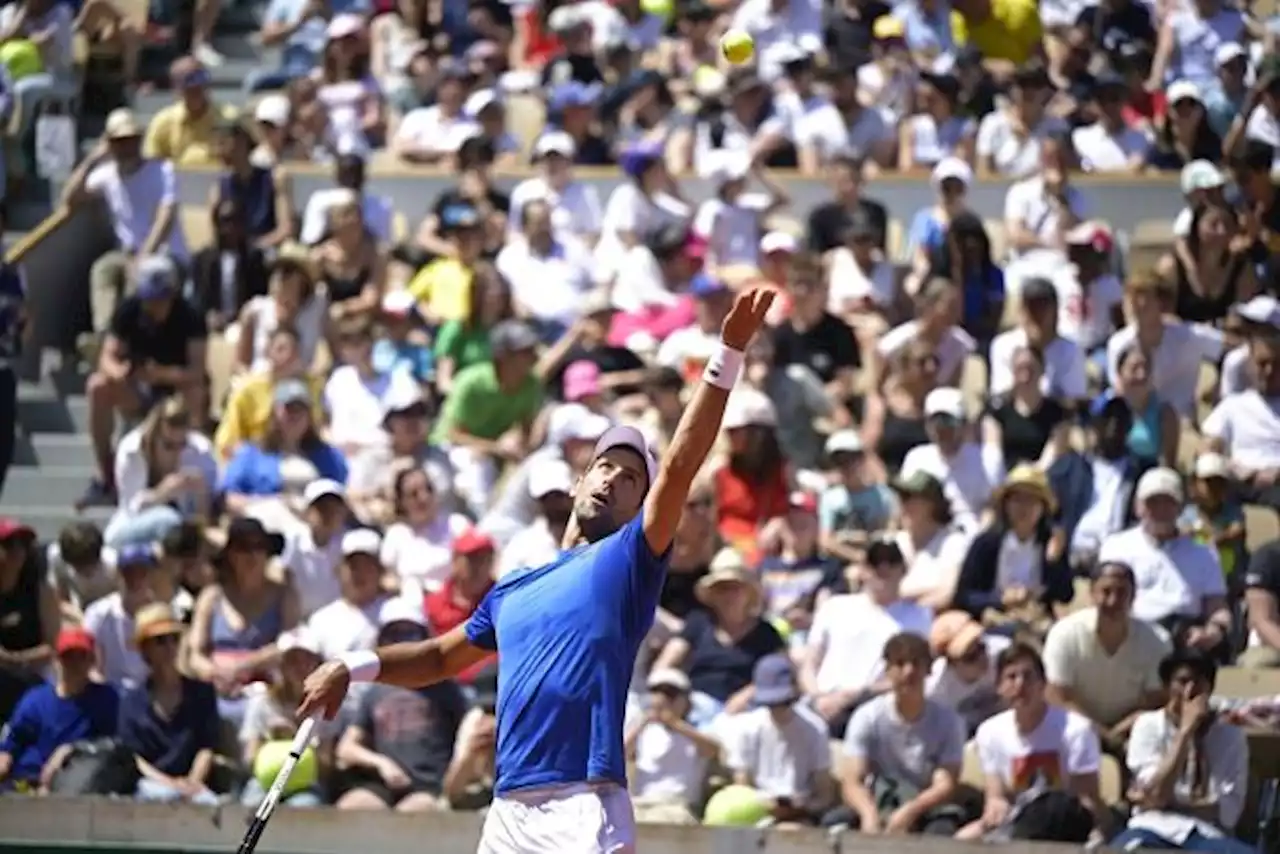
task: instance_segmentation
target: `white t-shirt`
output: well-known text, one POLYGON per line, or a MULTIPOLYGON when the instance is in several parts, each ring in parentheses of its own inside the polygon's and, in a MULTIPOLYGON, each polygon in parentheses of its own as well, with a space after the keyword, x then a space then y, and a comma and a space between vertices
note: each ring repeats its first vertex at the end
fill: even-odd
POLYGON ((501 550, 496 574, 499 579, 513 571, 521 569, 541 567, 554 561, 560 554, 560 542, 553 537, 545 519, 539 518, 531 526, 520 529, 501 550))
MULTIPOLYGON (((115 161, 109 160, 94 167, 86 179, 85 190, 103 197, 110 213, 113 229, 120 248, 128 252, 136 252, 143 246, 152 229, 161 206, 178 204, 178 197, 176 173, 171 160, 147 159, 130 175, 122 176, 115 161)), ((180 219, 176 217, 167 239, 167 253, 176 260, 185 261, 189 255, 180 219)))
MULTIPOLYGON (((953 326, 947 332, 935 351, 939 363, 938 376, 945 380, 957 375, 967 357, 976 350, 976 343, 961 327, 953 326)), ((891 361, 900 351, 919 337, 921 323, 915 319, 893 328, 883 336, 877 344, 877 351, 884 360, 891 361)))
POLYGON ((850 310, 850 304, 865 299, 869 300, 875 307, 886 308, 893 306, 897 293, 897 285, 893 265, 886 261, 877 261, 869 272, 861 269, 855 261, 852 251, 845 247, 839 247, 831 251, 828 281, 828 312, 840 316, 850 310))
POLYGON ((982 722, 1003 708, 1003 703, 996 691, 996 660, 1000 653, 1012 643, 1011 638, 995 635, 984 635, 982 641, 987 651, 988 668, 980 677, 970 682, 963 680, 943 655, 935 659, 926 683, 926 695, 931 699, 956 710, 964 720, 969 731, 975 730, 982 722))
MULTIPOLYGON (((1028 229, 1046 246, 1052 246, 1060 231, 1061 217, 1058 207, 1049 200, 1043 177, 1037 175, 1010 185, 1006 195, 1004 210, 1004 222, 1018 223, 1028 229)), ((1089 210, 1084 195, 1077 187, 1069 185, 1066 190, 1066 206, 1077 219, 1085 219, 1089 210)), ((1024 250, 1013 255, 1026 254, 1037 250, 1024 250)))
POLYGON ((693 222, 693 232, 708 242, 708 252, 719 266, 744 265, 755 267, 758 263, 761 215, 772 204, 772 197, 763 193, 743 193, 730 204, 716 198, 708 199, 699 206, 693 222))
POLYGON ((594 288, 590 255, 576 239, 569 235, 566 241, 557 240, 546 255, 539 254, 521 237, 511 237, 495 259, 496 268, 510 284, 514 303, 524 315, 569 326, 579 317, 585 296, 594 288))
POLYGON ((293 587, 298 592, 300 612, 304 619, 341 597, 341 583, 337 573, 342 560, 341 547, 342 533, 335 534, 325 546, 317 546, 309 526, 291 528, 281 560, 289 573, 293 587))
POLYGON ((1129 565, 1134 570, 1137 586, 1132 611, 1134 617, 1153 623, 1175 615, 1197 617, 1202 615, 1204 597, 1226 595, 1226 586, 1216 550, 1184 536, 1179 536, 1160 544, 1147 534, 1140 524, 1106 538, 1100 547, 1099 563, 1115 561, 1129 565))
POLYGON ((707 760, 698 753, 697 746, 691 739, 658 723, 648 723, 637 737, 632 789, 636 796, 695 804, 700 800, 707 769, 707 760))
POLYGON ((1084 716, 1050 704, 1042 721, 1029 734, 1018 731, 1013 709, 993 716, 978 728, 975 739, 978 756, 984 775, 1000 779, 1009 795, 1017 795, 1033 787, 1038 777, 1042 778, 1050 789, 1062 790, 1072 777, 1098 773, 1100 763, 1100 742, 1091 722, 1084 716))
POLYGON ((1117 276, 1108 272, 1092 282, 1086 290, 1080 283, 1075 265, 1068 264, 1060 267, 1051 280, 1058 294, 1059 311, 1057 328, 1060 336, 1076 342, 1087 353, 1104 344, 1114 330, 1113 310, 1123 302, 1123 286, 1117 276))
POLYGON ((1225 444, 1225 453, 1232 462, 1249 471, 1260 471, 1280 468, 1280 398, 1267 398, 1254 388, 1223 398, 1204 421, 1202 428, 1204 436, 1220 440, 1225 444))
POLYGON ((326 660, 335 658, 347 652, 372 650, 376 644, 379 628, 379 614, 388 597, 379 596, 367 605, 358 607, 344 599, 339 599, 319 609, 307 620, 307 625, 317 642, 321 658, 326 660))
POLYGON ((637 245, 624 252, 612 293, 615 308, 622 312, 637 312, 650 307, 669 307, 675 305, 679 298, 669 288, 661 268, 652 252, 645 246, 637 245))
POLYGON ((512 234, 520 229, 524 206, 535 200, 545 200, 551 208, 552 225, 559 232, 565 232, 584 240, 592 240, 601 231, 602 215, 598 192, 595 186, 572 180, 557 192, 544 177, 534 177, 521 181, 511 192, 507 227, 512 234))
POLYGON ((595 250, 595 257, 601 276, 608 278, 618 273, 627 248, 618 235, 629 232, 637 241, 643 241, 646 235, 667 224, 678 224, 686 221, 691 212, 687 204, 663 192, 651 198, 642 193, 638 186, 630 182, 617 185, 607 201, 601 227, 600 238, 595 250))
POLYGON ((414 588, 419 594, 437 591, 450 578, 453 539, 469 525, 467 519, 459 514, 439 514, 429 525, 416 529, 403 522, 394 523, 387 531, 382 544, 381 559, 385 568, 393 572, 401 579, 402 593, 412 599, 414 594, 407 588, 414 588))
POLYGON ((827 729, 816 717, 803 708, 796 707, 789 720, 780 727, 773 719, 769 708, 760 707, 729 718, 725 740, 726 764, 731 770, 748 773, 758 791, 771 798, 789 798, 798 806, 804 806, 812 795, 816 776, 830 771, 831 761, 827 729))
POLYGON ((1219 389, 1219 399, 1223 400, 1232 395, 1245 391, 1253 386, 1254 378, 1248 345, 1240 345, 1233 349, 1224 356, 1222 362, 1219 389))
MULTIPOLYGON (((1258 104, 1250 114, 1246 124, 1245 133, 1246 138, 1263 142, 1275 148, 1280 148, 1280 122, 1264 104, 1258 104)), ((1280 162, 1280 156, 1274 156, 1273 161, 1273 170, 1280 162)))
POLYGON ((1086 171, 1100 173, 1131 170, 1134 158, 1143 158, 1151 145, 1150 139, 1141 131, 1127 126, 1113 134, 1099 122, 1091 125, 1076 129, 1072 134, 1072 141, 1081 159, 1082 168, 1086 171))
POLYGON ((133 616, 125 612, 121 594, 117 591, 92 603, 84 612, 84 626, 93 636, 95 640, 102 678, 107 683, 117 687, 130 687, 145 683, 149 672, 134 643, 135 624, 133 616))
POLYGON ((414 109, 405 114, 396 132, 395 145, 406 146, 414 150, 444 154, 457 150, 457 135, 473 124, 472 120, 460 113, 453 116, 446 116, 438 104, 414 109))
POLYGON ((1014 130, 1012 121, 1007 111, 998 109, 984 116, 979 124, 975 148, 978 158, 991 158, 997 171, 1004 176, 1015 179, 1024 178, 1036 172, 1041 166, 1040 141, 1047 136, 1066 132, 1070 127, 1064 119, 1048 116, 1026 137, 1019 137, 1014 130))
MULTIPOLYGON (((139 426, 130 431, 121 439, 116 448, 114 471, 120 507, 127 512, 134 513, 140 511, 142 495, 147 489, 149 467, 142 450, 143 427, 139 426)), ((178 469, 196 469, 204 475, 206 493, 210 496, 218 480, 218 467, 210 439, 199 431, 191 430, 186 433, 184 448, 179 455, 178 469)), ((179 505, 184 499, 194 501, 195 496, 185 496, 179 499, 179 505)))
MULTIPOLYGON (((1201 363, 1205 361, 1218 361, 1223 345, 1222 333, 1213 327, 1166 319, 1163 337, 1155 351, 1151 368, 1151 384, 1161 400, 1168 403, 1182 416, 1191 416, 1195 408, 1201 363)), ((1136 326, 1130 324, 1114 333, 1107 343, 1107 381, 1113 388, 1119 384, 1118 369, 1121 354, 1135 344, 1137 333, 1136 326)))
POLYGON ((949 500, 956 524, 962 527, 975 528, 995 489, 1004 479, 1006 474, 1001 447, 973 442, 965 442, 951 458, 946 458, 936 444, 931 443, 914 447, 905 456, 900 471, 902 477, 907 478, 916 472, 926 472, 940 481, 949 500))
MULTIPOLYGON (((1056 399, 1083 400, 1088 392, 1085 354, 1076 342, 1059 335, 1043 349, 1044 370, 1041 382, 1042 391, 1048 396, 1056 399)), ((989 354, 990 370, 989 393, 995 395, 1009 392, 1014 385, 1013 362, 1017 351, 1028 346, 1027 333, 1022 327, 1015 327, 997 335, 992 341, 989 354)))
POLYGON ((376 445, 387 441, 383 425, 385 409, 384 401, 409 399, 417 390, 417 385, 408 369, 397 369, 368 378, 362 378, 354 365, 344 365, 333 370, 324 390, 324 406, 329 415, 329 441, 338 446, 352 444, 362 446, 376 445))
POLYGON ((900 600, 885 607, 879 606, 863 594, 843 594, 829 597, 817 608, 809 634, 810 651, 816 658, 816 688, 823 693, 867 688, 883 675, 883 646, 890 638, 901 632, 909 632, 927 638, 932 619, 932 611, 911 601, 900 600))
MULTIPOLYGON (((349 195, 347 188, 318 189, 309 196, 304 212, 300 236, 300 241, 310 246, 321 242, 328 231, 330 210, 340 201, 344 201, 349 195)), ((381 195, 362 193, 360 200, 362 221, 365 229, 373 235, 379 243, 387 243, 393 239, 394 208, 390 200, 381 195)))
POLYGON ((794 143, 801 149, 812 148, 823 163, 838 155, 845 154, 857 156, 866 156, 879 144, 896 138, 894 126, 877 110, 863 107, 851 124, 842 112, 833 105, 825 105, 814 110, 797 119, 795 125, 796 138, 794 143))
POLYGON ((973 536, 958 525, 940 529, 926 544, 917 549, 907 531, 899 531, 895 539, 904 556, 907 572, 901 584, 902 596, 914 598, 934 590, 945 582, 954 585, 973 536))
MULTIPOLYGON (((251 371, 258 373, 269 372, 271 365, 267 355, 268 343, 280 324, 276 300, 268 294, 250 298, 242 310, 246 318, 253 317, 253 333, 251 371)), ((299 360, 302 365, 313 365, 318 346, 323 335, 327 314, 327 299, 320 293, 315 293, 299 309, 291 323, 298 335, 299 360)))

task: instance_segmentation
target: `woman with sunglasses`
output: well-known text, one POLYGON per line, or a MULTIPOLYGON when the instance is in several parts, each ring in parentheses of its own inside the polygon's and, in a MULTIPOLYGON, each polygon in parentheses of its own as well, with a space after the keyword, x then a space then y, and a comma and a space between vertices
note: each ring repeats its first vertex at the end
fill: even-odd
POLYGON ((217 481, 217 465, 210 440, 203 434, 191 428, 190 415, 181 397, 170 397, 154 408, 141 425, 126 435, 116 447, 115 478, 120 505, 104 531, 104 541, 111 547, 158 541, 185 518, 207 518, 211 513, 214 499, 213 488, 217 481))
POLYGON ((438 591, 450 577, 453 545, 456 534, 467 527, 465 517, 448 511, 441 505, 435 483, 425 468, 417 465, 404 465, 394 479, 392 489, 395 521, 387 530, 381 553, 389 584, 398 588, 405 597, 416 602, 421 601, 424 594, 438 591))

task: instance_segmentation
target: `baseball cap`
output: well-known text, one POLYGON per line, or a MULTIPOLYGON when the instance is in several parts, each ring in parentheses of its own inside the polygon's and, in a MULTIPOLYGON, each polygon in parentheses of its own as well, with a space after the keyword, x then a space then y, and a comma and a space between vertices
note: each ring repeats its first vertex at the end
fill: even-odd
POLYGON ((1242 318, 1253 323, 1274 326, 1280 329, 1280 299, 1267 295, 1259 295, 1235 307, 1235 312, 1242 318))
POLYGON ((464 114, 474 118, 489 107, 495 105, 502 106, 503 102, 500 94, 493 89, 482 89, 471 94, 464 103, 464 114))
POLYGON ((118 549, 116 556, 116 565, 119 570, 128 567, 151 567, 157 565, 158 557, 155 547, 149 543, 136 543, 123 546, 118 549))
POLYGON ((307 386, 301 379, 284 379, 276 383, 273 393, 273 399, 276 406, 285 406, 296 403, 311 403, 311 393, 307 386))
POLYGON ((718 277, 705 273, 699 273, 693 277, 688 286, 689 293, 694 297, 701 298, 722 294, 728 291, 728 288, 718 277))
POLYGON ((382 539, 378 532, 369 528, 358 528, 344 533, 341 542, 341 551, 344 558, 359 554, 368 555, 378 557, 381 551, 382 539))
POLYGON ((649 488, 653 485, 657 472, 656 454, 647 438, 641 430, 631 425, 617 425, 609 428, 599 438, 595 447, 593 458, 597 458, 610 449, 620 447, 627 448, 640 455, 645 464, 649 488))
POLYGON ((858 454, 864 451, 865 447, 860 435, 857 431, 846 428, 832 433, 825 443, 824 451, 827 456, 833 456, 837 454, 858 454))
POLYGON ((405 622, 414 624, 427 629, 427 623, 422 608, 409 600, 402 597, 393 597, 386 600, 381 606, 378 613, 378 620, 379 628, 385 628, 394 623, 405 622))
POLYGON ((1226 182, 1226 177, 1216 165, 1206 160, 1193 160, 1185 165, 1180 174, 1181 191, 1185 195, 1193 191, 1213 189, 1223 187, 1226 182))
POLYGON ((1193 471, 1194 476, 1199 479, 1218 478, 1228 478, 1230 474, 1230 468, 1227 458, 1220 453, 1210 452, 1202 454, 1196 459, 1193 471))
POLYGON ((1233 61, 1238 58, 1247 57, 1247 53, 1242 45, 1235 41, 1223 42, 1218 46, 1214 54, 1214 61, 1216 66, 1220 67, 1233 61))
POLYGON ((289 99, 285 95, 273 93, 265 96, 259 101, 254 110, 254 119, 258 122, 279 127, 285 126, 288 122, 291 110, 289 99))
POLYGON ((766 655, 756 662, 753 672, 754 699, 757 705, 766 706, 786 705, 795 701, 798 697, 793 666, 785 654, 766 655))
POLYGON ((578 360, 568 365, 563 375, 563 389, 564 397, 567 401, 576 402, 583 398, 598 395, 602 392, 601 377, 601 370, 598 364, 588 360, 578 360))
POLYGON ((650 673, 646 682, 646 687, 650 690, 655 690, 661 688, 670 688, 680 692, 685 693, 691 690, 691 684, 687 675, 676 668, 657 668, 650 673))
POLYGON ((495 549, 495 542, 490 536, 474 526, 467 528, 456 536, 452 542, 452 551, 454 555, 468 556, 478 554, 486 551, 491 552, 495 549))
POLYGON ((742 180, 749 174, 751 166, 750 156, 744 151, 730 150, 722 152, 709 169, 706 176, 711 183, 719 185, 733 181, 742 180))
POLYGON ((759 248, 761 253, 766 255, 777 253, 795 254, 798 249, 798 243, 795 237, 787 232, 779 231, 772 231, 765 234, 761 239, 759 248))
POLYGON ((536 500, 553 493, 569 493, 572 488, 572 473, 568 464, 562 460, 554 459, 540 460, 532 466, 529 476, 528 487, 530 497, 536 500))
POLYGON ((936 388, 926 396, 924 407, 926 417, 947 416, 960 420, 964 420, 965 414, 963 395, 959 389, 951 387, 936 388))
POLYGON ((1156 467, 1145 472, 1139 480, 1135 491, 1137 500, 1141 502, 1159 496, 1170 497, 1181 503, 1184 499, 1182 480, 1178 473, 1171 468, 1163 467, 1156 467))
POLYGON ((570 403, 554 408, 548 421, 548 444, 561 444, 567 441, 576 440, 596 442, 612 425, 612 421, 606 416, 593 412, 580 403, 570 403))
POLYGON ((34 530, 28 526, 12 518, 5 517, 0 519, 0 542, 6 541, 14 537, 21 536, 28 538, 35 538, 34 530))
POLYGON ((1199 86, 1193 82, 1186 80, 1182 80, 1171 84, 1167 90, 1167 102, 1172 105, 1182 100, 1192 100, 1198 103, 1203 103, 1203 97, 1199 86))
POLYGON ((555 130, 544 133, 538 138, 533 147, 533 159, 537 160, 551 154, 555 154, 571 160, 576 156, 576 145, 572 137, 567 132, 555 130))
POLYGON ((137 295, 143 300, 163 298, 172 294, 176 287, 176 270, 171 260, 163 256, 152 255, 144 258, 139 262, 135 272, 137 295))
POLYGON ((960 181, 966 188, 971 185, 974 177, 972 168, 964 161, 956 157, 945 157, 936 164, 931 174, 930 183, 935 188, 939 187, 947 179, 960 181))
POLYGON ((183 633, 184 627, 168 603, 159 602, 142 606, 134 616, 134 641, 137 645, 154 638, 179 635, 183 633))
POLYGON ((317 656, 321 656, 321 650, 318 640, 310 629, 303 624, 293 629, 281 633, 277 640, 277 649, 281 655, 297 650, 305 651, 317 656))
POLYGON ((423 397, 421 389, 414 383, 399 383, 393 382, 383 401, 383 413, 384 419, 389 416, 395 414, 422 410, 426 408, 426 402, 423 397))
POLYGON ((362 32, 364 28, 364 21, 360 15, 349 13, 335 15, 330 21, 325 34, 329 40, 334 40, 353 36, 362 32))
POLYGON ((398 317, 407 317, 417 312, 417 303, 412 294, 405 290, 389 291, 381 300, 381 309, 384 314, 392 315, 398 317))
POLYGON ((973 648, 974 644, 980 642, 984 632, 982 626, 966 612, 955 610, 942 613, 936 617, 931 627, 928 640, 934 656, 943 656, 949 659, 961 659, 973 648))
POLYGON ((132 110, 122 107, 113 110, 109 113, 105 123, 104 136, 109 140, 115 140, 142 137, 143 129, 132 110))
POLYGON ((722 428, 727 430, 738 429, 751 426, 776 427, 778 422, 776 408, 770 399, 760 391, 747 387, 740 387, 731 394, 726 405, 722 428))
POLYGON ((94 637, 88 630, 80 626, 68 626, 60 629, 55 642, 55 652, 59 657, 71 652, 76 652, 92 654, 96 646, 94 637))
POLYGON ((538 336, 530 326, 522 321, 513 319, 500 322, 490 333, 490 348, 494 358, 536 348, 539 342, 538 336))
POLYGON ((790 509, 803 511, 809 513, 816 513, 818 508, 818 502, 816 497, 812 493, 802 490, 793 490, 788 497, 788 505, 790 509))
POLYGON ((323 478, 309 483, 303 491, 303 501, 309 507, 325 497, 335 497, 345 502, 345 487, 333 479, 323 478))

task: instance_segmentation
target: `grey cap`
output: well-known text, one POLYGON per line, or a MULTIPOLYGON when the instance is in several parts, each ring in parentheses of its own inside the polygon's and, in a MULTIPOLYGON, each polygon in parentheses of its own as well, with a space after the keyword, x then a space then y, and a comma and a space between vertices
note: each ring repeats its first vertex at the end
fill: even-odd
POLYGON ((285 379, 275 385, 273 396, 274 404, 282 406, 302 402, 310 404, 311 400, 311 392, 303 381, 296 379, 285 379))
POLYGON ((169 295, 177 286, 177 270, 172 260, 164 255, 150 255, 141 259, 135 270, 136 292, 142 299, 154 299, 169 295))
POLYGON ((499 323, 490 333, 489 341, 492 354, 495 358, 517 352, 536 348, 540 339, 534 330, 525 322, 518 320, 507 320, 499 323))

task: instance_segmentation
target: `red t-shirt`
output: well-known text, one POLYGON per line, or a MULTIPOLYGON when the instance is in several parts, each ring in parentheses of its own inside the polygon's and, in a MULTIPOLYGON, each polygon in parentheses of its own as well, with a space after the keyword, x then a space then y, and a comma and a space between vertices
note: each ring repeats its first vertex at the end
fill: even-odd
POLYGON ((758 529, 763 523, 788 513, 788 490, 785 475, 781 470, 765 484, 750 483, 731 470, 727 465, 716 471, 715 480, 718 512, 717 528, 722 538, 737 549, 751 563, 756 555, 758 529))
MULTIPOLYGON (((493 586, 492 581, 475 601, 467 603, 457 591, 454 580, 450 577, 440 589, 433 593, 426 594, 424 598, 424 611, 433 633, 438 636, 447 633, 465 622, 475 610, 483 598, 493 586)), ((482 661, 463 671, 456 679, 461 682, 470 683, 483 668, 497 659, 496 653, 488 656, 482 661)))

